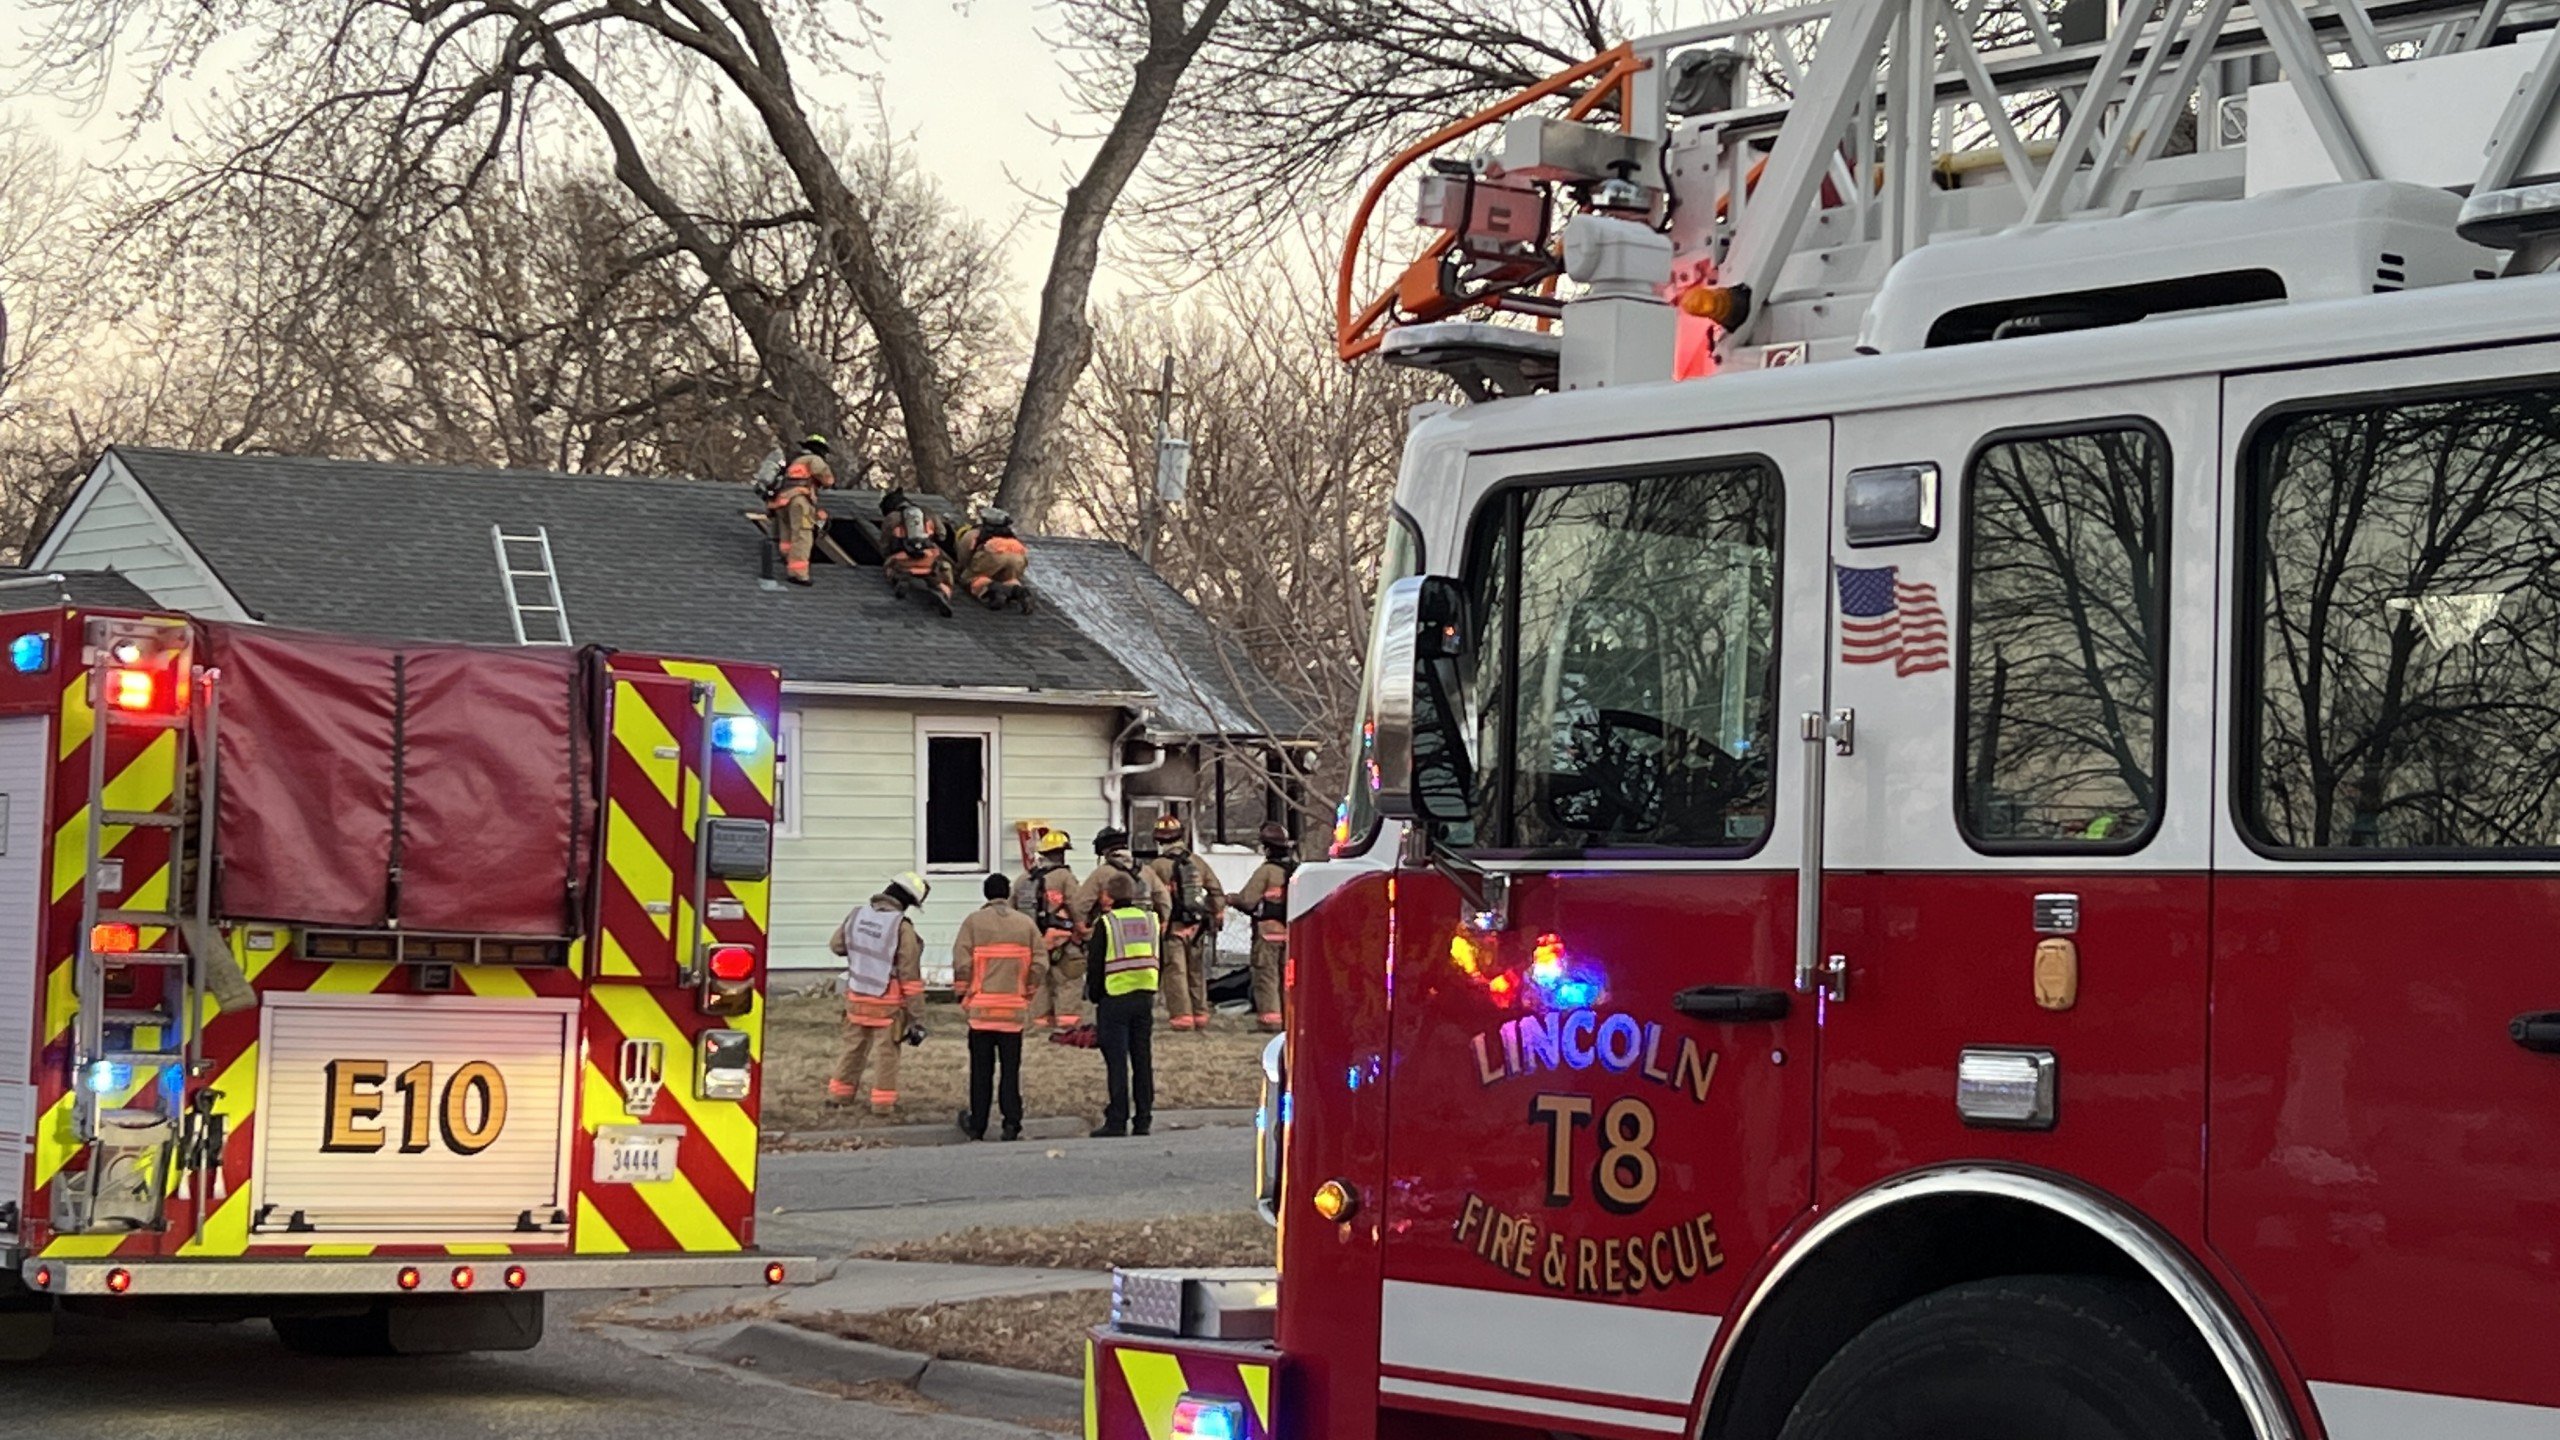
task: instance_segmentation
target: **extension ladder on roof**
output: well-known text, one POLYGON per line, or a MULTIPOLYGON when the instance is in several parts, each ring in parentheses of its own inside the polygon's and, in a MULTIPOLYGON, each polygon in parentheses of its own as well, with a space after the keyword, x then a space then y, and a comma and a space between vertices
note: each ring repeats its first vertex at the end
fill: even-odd
POLYGON ((573 644, 546 527, 537 526, 529 533, 509 533, 501 524, 492 524, 493 543, 508 605, 510 621, 518 644, 564 646, 573 644))

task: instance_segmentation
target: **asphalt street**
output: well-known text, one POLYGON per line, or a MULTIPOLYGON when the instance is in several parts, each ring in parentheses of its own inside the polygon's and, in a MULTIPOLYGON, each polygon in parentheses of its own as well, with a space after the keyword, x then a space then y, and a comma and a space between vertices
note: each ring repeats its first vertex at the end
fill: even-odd
POLYGON ((1112 1140, 1019 1141, 767 1155, 759 1173, 759 1242, 765 1249, 841 1256, 867 1246, 979 1225, 1020 1225, 1207 1213, 1249 1206, 1255 1136, 1250 1126, 1218 1126, 1112 1140))
MULTIPOLYGON (((66 1317, 54 1350, 39 1362, 0 1365, 0 1435, 161 1440, 278 1440, 362 1435, 369 1440, 428 1440, 483 1436, 557 1440, 703 1435, 852 1437, 856 1440, 985 1440, 1041 1433, 1000 1424, 816 1393, 704 1360, 641 1349, 582 1327, 576 1317, 614 1296, 554 1297, 545 1342, 523 1354, 378 1360, 313 1360, 286 1352, 263 1323, 219 1325, 147 1324, 66 1317)), ((1201 1213, 1249 1204, 1252 1130, 1224 1126, 1118 1141, 1076 1140, 813 1152, 765 1156, 761 1188, 764 1248, 840 1257, 865 1245, 980 1225, 1201 1213)))

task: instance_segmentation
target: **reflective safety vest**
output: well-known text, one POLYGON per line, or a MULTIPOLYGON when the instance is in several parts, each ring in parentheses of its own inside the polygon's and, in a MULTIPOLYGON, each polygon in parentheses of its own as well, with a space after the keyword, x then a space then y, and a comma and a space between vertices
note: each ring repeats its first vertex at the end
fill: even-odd
POLYGON ((1111 909, 1104 918, 1106 949, 1102 990, 1111 997, 1159 989, 1158 928, 1153 912, 1135 905, 1111 909))
POLYGON ((895 974, 903 913, 867 905, 849 915, 843 927, 847 960, 845 983, 849 1019, 858 1024, 881 1026, 889 1025, 903 1007, 904 999, 895 974))
POLYGON ((970 985, 960 999, 970 1029, 1020 1033, 1028 1008, 1032 954, 1030 946, 1014 943, 979 944, 971 949, 972 972, 970 985))

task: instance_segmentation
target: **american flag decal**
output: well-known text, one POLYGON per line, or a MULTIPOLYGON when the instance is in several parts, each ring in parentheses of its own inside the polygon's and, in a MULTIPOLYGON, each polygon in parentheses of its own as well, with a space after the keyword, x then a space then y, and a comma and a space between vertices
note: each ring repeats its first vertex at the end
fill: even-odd
POLYGON ((1838 566, 1836 570, 1840 606, 1841 660, 1850 664, 1893 663, 1898 676, 1949 668, 1948 629, 1933 586, 1899 581, 1897 567, 1861 568, 1838 566))

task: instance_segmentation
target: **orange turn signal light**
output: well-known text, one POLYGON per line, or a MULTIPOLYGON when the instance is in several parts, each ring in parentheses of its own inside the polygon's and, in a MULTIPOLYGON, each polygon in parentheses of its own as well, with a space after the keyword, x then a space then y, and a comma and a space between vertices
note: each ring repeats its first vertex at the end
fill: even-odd
POLYGON ((1311 1205, 1322 1218, 1337 1222, 1345 1220, 1357 1210, 1357 1194, 1341 1180, 1328 1180, 1318 1187, 1311 1198, 1311 1205))
POLYGON ((139 930, 135 924, 124 922, 103 922, 92 927, 90 948, 96 954, 122 954, 133 953, 139 949, 139 930))

